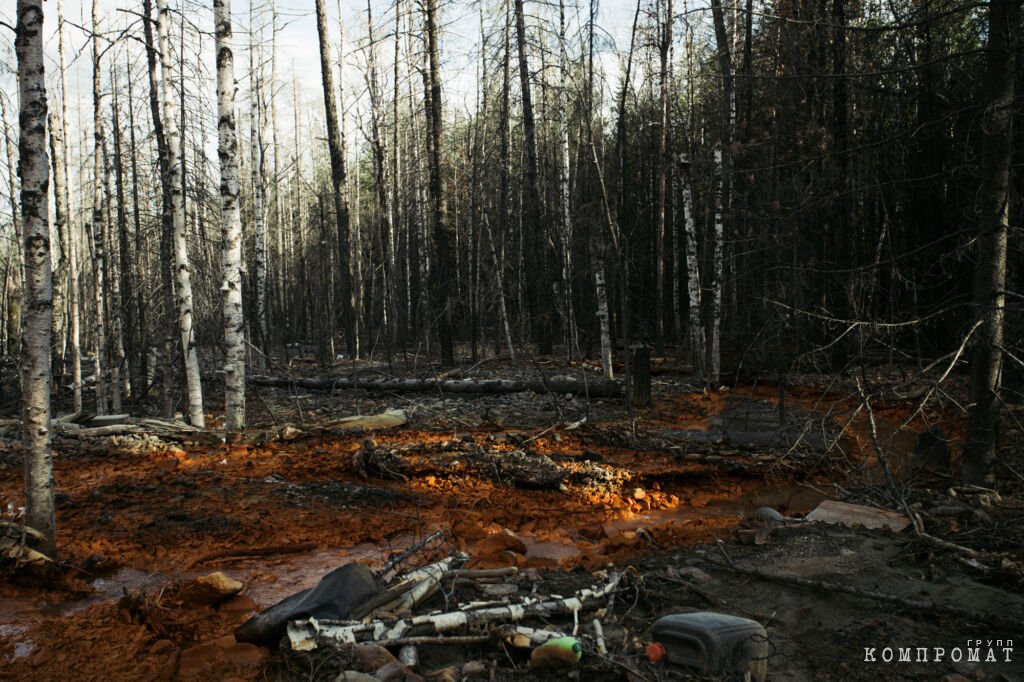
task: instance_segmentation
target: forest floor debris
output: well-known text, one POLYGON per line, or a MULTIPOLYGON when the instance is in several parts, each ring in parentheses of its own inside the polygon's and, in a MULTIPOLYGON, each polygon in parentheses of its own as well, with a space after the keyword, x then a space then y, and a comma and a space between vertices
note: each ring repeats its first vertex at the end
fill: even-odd
MULTIPOLYGON (((579 679, 663 679, 664 671, 645 657, 646 629, 662 615, 708 609, 754 619, 766 627, 770 642, 769 679, 810 680, 942 679, 1017 679, 1024 676, 1020 646, 1011 663, 881 662, 885 646, 964 647, 968 640, 1014 639, 1002 625, 1024 620, 1024 483, 1011 472, 1024 470, 1024 438, 1009 417, 999 490, 960 486, 944 472, 915 468, 913 455, 920 433, 939 425, 954 444, 960 433, 960 415, 888 395, 874 398, 873 412, 900 486, 893 490, 881 477, 856 399, 823 392, 814 381, 788 389, 783 422, 779 422, 777 386, 759 385, 704 395, 681 377, 661 372, 653 378, 655 406, 627 420, 621 401, 542 393, 460 396, 345 390, 335 394, 263 387, 252 400, 258 437, 225 442, 211 434, 129 432, 90 438, 58 435, 55 446, 61 579, 5 576, 0 582, 0 679, 323 679, 324 670, 352 670, 312 656, 235 640, 232 632, 255 612, 316 584, 325 573, 354 561, 375 569, 439 528, 451 533, 431 561, 465 551, 470 560, 414 611, 421 614, 476 600, 504 608, 529 595, 568 597, 625 570, 612 609, 527 619, 521 627, 576 636, 582 646, 579 679), (898 532, 811 523, 801 520, 826 498, 883 510, 911 519, 911 527, 898 532), (753 443, 678 438, 670 432, 795 429, 812 422, 839 445, 825 452, 785 442, 753 443), (189 597, 196 579, 217 572, 243 585, 240 594, 202 605, 189 597), (344 432, 344 417, 386 414, 400 409, 407 423, 344 432), (877 663, 864 661, 869 648, 877 647, 877 663)), ((418 669, 439 679, 550 679, 551 673, 529 670, 529 650, 498 644, 490 630, 453 633, 468 640, 418 645, 418 669)), ((16 432, 0 423, 0 504, 5 522, 16 524, 22 479, 16 432)))

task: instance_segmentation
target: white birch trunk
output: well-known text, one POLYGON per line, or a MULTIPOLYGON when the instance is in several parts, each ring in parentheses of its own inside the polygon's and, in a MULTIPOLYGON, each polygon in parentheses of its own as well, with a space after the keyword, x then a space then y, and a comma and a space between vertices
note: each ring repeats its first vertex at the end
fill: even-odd
POLYGON ((613 352, 610 328, 610 316, 606 282, 605 277, 605 258, 603 246, 597 246, 594 266, 595 292, 597 300, 601 351, 601 361, 604 378, 611 381, 614 377, 613 360, 613 352))
MULTIPOLYGON (((242 431, 245 426, 245 353, 241 271, 242 251, 242 231, 239 202, 240 188, 234 94, 235 90, 230 0, 213 0, 216 42, 219 153, 221 176, 220 180, 223 278, 222 283, 225 347, 225 429, 230 432, 242 431)), ((253 172, 256 191, 256 220, 259 231, 262 221, 260 214, 262 208, 260 184, 258 150, 259 145, 255 120, 258 116, 257 94, 253 91, 253 172)), ((259 243, 260 231, 257 242, 257 253, 261 255, 262 249, 259 243)))
POLYGON ((94 133, 93 198, 91 232, 93 243, 93 277, 95 312, 95 331, 94 344, 96 413, 100 415, 107 413, 106 357, 105 268, 105 218, 104 193, 107 183, 106 165, 104 161, 104 148, 105 132, 102 112, 100 82, 101 76, 97 0, 92 1, 92 60, 93 72, 92 76, 94 133))
POLYGON ((573 228, 571 220, 570 199, 570 183, 569 132, 567 90, 567 80, 568 60, 566 52, 566 28, 564 0, 559 0, 559 46, 560 50, 559 73, 559 126, 560 140, 559 185, 561 212, 562 270, 563 299, 567 336, 567 356, 572 358, 576 349, 577 334, 573 303, 572 278, 572 238, 573 228))
POLYGON ((693 200, 688 160, 684 158, 681 164, 680 172, 683 184, 683 199, 686 258, 686 268, 688 295, 690 349, 693 360, 695 373, 701 378, 705 378, 705 331, 702 312, 703 305, 701 289, 701 283, 693 200))
POLYGON ((18 65, 18 88, 20 112, 19 161, 25 290, 21 362, 21 378, 23 395, 22 418, 22 443, 25 453, 25 522, 44 536, 42 551, 52 557, 56 552, 56 535, 50 433, 50 387, 51 379, 50 346, 52 331, 52 280, 48 210, 48 192, 49 172, 46 133, 47 108, 43 43, 43 0, 17 0, 16 50, 18 65))
POLYGON ((707 374, 707 383, 714 390, 718 387, 720 372, 720 339, 723 263, 724 220, 723 213, 723 187, 722 152, 720 148, 714 151, 715 189, 714 207, 715 205, 713 256, 713 279, 710 326, 710 341, 708 345, 707 374))
POLYGON ((166 0, 157 0, 159 48, 162 74, 164 132, 167 140, 171 186, 173 234, 173 253, 178 314, 184 360, 189 408, 189 415, 192 425, 202 428, 205 424, 200 371, 192 318, 193 300, 187 245, 183 198, 183 185, 180 141, 178 125, 178 103, 170 52, 170 12, 166 0))

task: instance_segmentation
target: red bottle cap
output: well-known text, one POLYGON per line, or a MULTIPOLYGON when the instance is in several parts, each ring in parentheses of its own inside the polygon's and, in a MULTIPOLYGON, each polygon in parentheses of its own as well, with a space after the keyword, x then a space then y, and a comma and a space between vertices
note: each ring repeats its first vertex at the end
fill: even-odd
POLYGON ((647 644, 646 653, 647 658, 650 662, 655 663, 666 657, 666 651, 662 644, 655 642, 647 644))

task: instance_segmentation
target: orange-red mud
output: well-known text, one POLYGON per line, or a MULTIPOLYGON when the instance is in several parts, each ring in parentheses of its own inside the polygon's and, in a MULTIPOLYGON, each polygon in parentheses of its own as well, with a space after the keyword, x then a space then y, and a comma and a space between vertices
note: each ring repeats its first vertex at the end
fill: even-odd
MULTIPOLYGON (((702 541, 730 531, 755 507, 767 503, 789 513, 807 511, 821 498, 814 490, 786 481, 769 483, 722 474, 711 467, 681 461, 671 454, 610 447, 587 438, 585 431, 542 435, 528 443, 533 453, 549 455, 569 472, 584 459, 594 459, 609 471, 608 487, 566 486, 561 490, 526 490, 459 473, 457 448, 450 453, 451 467, 408 479, 363 477, 352 461, 363 437, 357 435, 262 445, 189 446, 142 454, 125 450, 57 453, 55 461, 60 559, 84 570, 66 573, 61 585, 42 587, 10 582, 0 584, 0 679, 67 680, 257 679, 266 651, 234 642, 230 632, 252 612, 316 582, 325 571, 354 560, 382 561, 392 547, 399 549, 438 528, 450 528, 455 546, 469 550, 477 564, 591 568, 622 561, 638 552, 702 541), (217 569, 246 583, 245 596, 220 607, 187 607, 176 599, 175 584, 217 569), (317 549, 300 553, 194 563, 213 552, 306 544, 317 549), (526 544, 526 555, 508 551, 494 535, 509 530, 526 544)), ((641 417, 644 428, 702 428, 725 404, 728 394, 666 396, 641 417)), ((441 451, 454 435, 407 428, 375 433, 376 448, 441 451)), ((21 500, 22 472, 9 459, 0 467, 0 507, 21 500)), ((490 432, 472 432, 472 440, 487 447, 514 449, 490 432)), ((745 398, 776 399, 777 391, 768 387, 745 391, 745 398)), ((876 417, 891 424, 909 415, 898 413, 876 408, 876 417)), ((817 398, 790 394, 793 402, 810 408, 817 398)))

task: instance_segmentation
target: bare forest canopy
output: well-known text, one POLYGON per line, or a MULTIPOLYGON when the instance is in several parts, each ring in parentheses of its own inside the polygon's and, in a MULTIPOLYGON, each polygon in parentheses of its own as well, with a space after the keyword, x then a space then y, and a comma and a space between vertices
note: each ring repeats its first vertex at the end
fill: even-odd
MULTIPOLYGON (((581 0, 359 3, 324 8, 318 37, 312 3, 279 7, 267 1, 233 8, 236 154, 239 169, 244 330, 249 357, 279 357, 297 348, 312 349, 321 362, 405 352, 435 355, 448 362, 498 352, 526 358, 533 351, 604 357, 609 377, 612 350, 637 341, 688 356, 695 369, 716 384, 720 372, 842 371, 866 360, 927 362, 958 353, 977 328, 973 289, 985 184, 990 6, 961 0, 804 0, 726 4, 662 0, 615 3, 625 24, 601 25, 604 9, 581 0), (277 38, 293 22, 307 26, 304 64, 322 71, 296 74, 277 38), (309 91, 323 85, 332 107, 310 106, 309 91)), ((161 66, 153 6, 101 7, 89 24, 88 7, 44 27, 51 136, 61 137, 65 182, 50 182, 55 293, 53 350, 58 396, 68 392, 73 327, 85 355, 99 361, 101 388, 128 378, 136 396, 155 398, 162 364, 178 376, 181 297, 180 264, 172 250, 163 163, 169 122, 180 136, 181 214, 191 283, 192 344, 206 373, 223 369, 223 248, 213 7, 172 1, 167 9, 168 60, 161 66), (94 78, 67 87, 61 67, 94 78), (83 49, 55 57, 60 36, 83 49), (161 109, 176 120, 154 121, 161 109)), ((0 265, 0 351, 13 355, 21 342, 17 89, 5 74, 0 265)), ((1012 130, 1006 298, 1005 373, 1020 372, 1024 326, 1021 315, 1020 140, 1024 125, 1012 130)))

